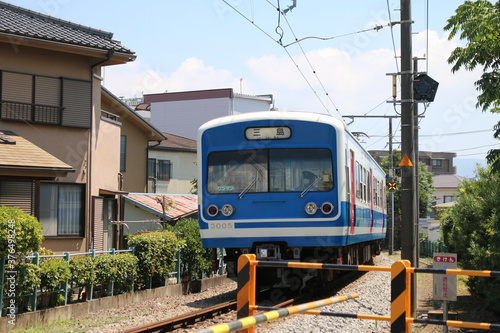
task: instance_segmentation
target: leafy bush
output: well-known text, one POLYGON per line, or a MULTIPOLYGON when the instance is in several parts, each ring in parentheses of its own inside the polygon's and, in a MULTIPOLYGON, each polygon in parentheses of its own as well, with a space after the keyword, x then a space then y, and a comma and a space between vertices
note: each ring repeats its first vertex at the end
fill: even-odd
POLYGON ((90 289, 90 286, 95 283, 96 279, 96 266, 94 258, 90 257, 82 256, 77 256, 79 257, 72 258, 70 262, 71 282, 82 288, 82 292, 84 287, 89 293, 90 289))
POLYGON ((128 240, 128 245, 135 248, 135 255, 137 256, 139 264, 138 269, 138 278, 137 283, 140 288, 149 285, 150 278, 167 278, 169 272, 175 271, 175 262, 177 249, 182 243, 173 232, 166 230, 158 231, 134 235, 131 235, 128 240))
MULTIPOLYGON (((450 251, 457 253, 458 259, 464 269, 500 271, 500 212, 498 206, 500 199, 500 174, 491 173, 489 169, 477 168, 477 180, 463 182, 459 187, 459 196, 454 206, 450 208, 442 222, 443 238, 450 251)), ((472 293, 483 296, 491 309, 500 313, 500 280, 496 278, 488 278, 470 277, 467 283, 472 293)))
MULTIPOLYGON (((40 268, 35 264, 23 262, 16 262, 13 267, 6 267, 4 290, 4 296, 8 298, 14 297, 18 306, 20 311, 25 310, 30 310, 28 302, 29 298, 28 295, 35 291, 35 289, 39 287, 41 281, 40 278, 40 268), (14 271, 17 273, 13 274, 9 273, 9 271, 14 271), (11 280, 13 276, 16 280, 11 280), (15 285, 15 290, 12 289, 15 285)), ((3 302, 8 302, 5 298, 3 302)))
POLYGON ((41 281, 40 286, 45 291, 55 291, 60 289, 62 284, 71 278, 71 273, 69 265, 65 260, 57 259, 52 259, 40 262, 40 277, 41 281))
POLYGON ((202 275, 210 275, 212 271, 211 266, 211 249, 207 249, 203 248, 200 234, 198 221, 195 219, 182 219, 174 226, 167 227, 178 236, 184 243, 184 245, 181 250, 182 265, 181 266, 181 273, 188 276, 191 279, 204 277, 202 275))
POLYGON ((115 281, 115 293, 127 292, 131 290, 134 281, 137 274, 138 264, 138 258, 134 255, 128 253, 115 256, 118 266, 118 275, 115 281))
POLYGON ((137 257, 131 254, 121 254, 119 255, 103 255, 95 257, 96 283, 105 284, 115 283, 116 293, 122 291, 128 291, 131 287, 137 272, 138 261, 137 257))
POLYGON ((37 219, 18 208, 7 206, 0 206, 0 257, 17 256, 33 251, 34 252, 38 250, 42 241, 42 225, 37 219))

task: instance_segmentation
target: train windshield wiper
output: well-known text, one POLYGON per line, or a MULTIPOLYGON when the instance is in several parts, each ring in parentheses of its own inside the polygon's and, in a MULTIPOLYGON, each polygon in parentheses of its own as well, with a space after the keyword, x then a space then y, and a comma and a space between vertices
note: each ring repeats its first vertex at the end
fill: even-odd
POLYGON ((301 198, 305 196, 318 182, 321 178, 320 176, 316 176, 315 180, 302 192, 300 193, 299 197, 301 198))
POLYGON ((259 179, 259 176, 257 172, 251 183, 238 195, 238 199, 242 199, 243 196, 249 191, 252 186, 254 186, 259 179))

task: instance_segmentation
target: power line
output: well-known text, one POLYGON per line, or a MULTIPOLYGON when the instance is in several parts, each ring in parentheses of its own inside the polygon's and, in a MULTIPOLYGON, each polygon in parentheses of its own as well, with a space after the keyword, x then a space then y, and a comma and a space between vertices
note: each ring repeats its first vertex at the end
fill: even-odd
MULTIPOLYGON (((297 42, 298 45, 310 68, 315 77, 322 88, 326 96, 334 107, 336 112, 342 117, 342 115, 338 109, 336 105, 331 98, 325 87, 309 59, 300 42, 297 42)), ((297 41, 297 37, 287 18, 284 14, 279 7, 276 7, 271 3, 267 0, 268 3, 276 9, 277 9, 280 14, 282 14, 293 36, 297 41)), ((291 59, 292 57, 286 48, 286 46, 282 45, 280 40, 280 44, 284 49, 291 59)), ((321 102, 326 109, 327 112, 331 115, 329 111, 326 107, 323 102, 321 102)), ((317 96, 317 93, 308 82, 311 88, 317 96)), ((279 6, 279 1, 278 4, 279 6)), ((297 67, 298 69, 298 64, 297 67)))
MULTIPOLYGON (((399 67, 397 59, 397 53, 396 48, 394 35, 393 26, 391 26, 391 34, 393 49, 394 53, 394 57, 396 66, 396 72, 399 73, 399 67)), ((391 17, 389 0, 386 1, 388 11, 389 21, 392 22, 392 17, 391 17)))

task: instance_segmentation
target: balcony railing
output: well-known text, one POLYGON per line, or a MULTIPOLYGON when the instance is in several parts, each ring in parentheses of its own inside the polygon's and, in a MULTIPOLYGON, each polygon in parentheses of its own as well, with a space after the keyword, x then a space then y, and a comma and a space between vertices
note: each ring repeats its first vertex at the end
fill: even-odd
POLYGON ((5 101, 1 101, 0 119, 5 120, 23 121, 36 123, 60 125, 62 121, 62 115, 63 107, 17 102, 5 101))

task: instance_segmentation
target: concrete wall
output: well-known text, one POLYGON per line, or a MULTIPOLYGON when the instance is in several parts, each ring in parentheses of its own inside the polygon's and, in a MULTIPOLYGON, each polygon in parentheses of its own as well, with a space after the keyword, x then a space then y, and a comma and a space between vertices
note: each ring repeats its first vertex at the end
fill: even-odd
POLYGON ((212 288, 224 283, 226 276, 213 277, 215 278, 204 279, 199 283, 192 283, 192 289, 186 290, 182 284, 171 285, 152 289, 144 290, 129 294, 106 297, 79 303, 31 312, 16 315, 16 320, 15 325, 8 324, 9 318, 5 317, 0 318, 0 332, 7 332, 11 330, 24 328, 66 319, 74 319, 79 318, 100 310, 121 307, 130 304, 145 301, 153 298, 171 296, 177 296, 187 292, 196 292, 212 288))

